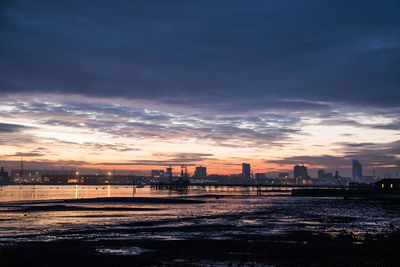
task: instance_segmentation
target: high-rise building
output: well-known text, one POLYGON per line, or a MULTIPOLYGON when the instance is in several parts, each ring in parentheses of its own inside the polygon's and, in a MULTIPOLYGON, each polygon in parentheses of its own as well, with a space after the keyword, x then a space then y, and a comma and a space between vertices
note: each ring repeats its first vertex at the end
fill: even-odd
POLYGON ((206 167, 200 166, 198 167, 196 167, 194 175, 197 178, 207 178, 207 174, 206 167))
POLYGON ((166 177, 167 177, 169 182, 172 182, 173 176, 172 170, 172 166, 168 166, 170 167, 166 168, 166 177))
POLYGON ((355 179, 361 179, 363 175, 362 174, 362 165, 359 161, 354 159, 352 162, 353 163, 352 166, 352 178, 355 179))
POLYGON ((250 179, 250 164, 246 163, 242 163, 242 178, 246 179, 250 179))
POLYGON ((303 180, 308 180, 309 178, 307 170, 307 169, 308 168, 303 165, 296 165, 294 168, 294 177, 297 183, 302 183, 303 180))
POLYGON ((322 179, 326 178, 325 171, 323 169, 319 169, 321 170, 318 170, 318 179, 322 179))

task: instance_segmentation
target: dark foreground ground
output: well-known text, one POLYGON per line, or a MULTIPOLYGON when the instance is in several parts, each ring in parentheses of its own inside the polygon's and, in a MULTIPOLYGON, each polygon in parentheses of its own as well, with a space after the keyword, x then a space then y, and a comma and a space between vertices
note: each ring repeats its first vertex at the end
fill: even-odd
POLYGON ((209 239, 187 240, 145 241, 147 240, 107 241, 89 242, 83 241, 28 242, 13 246, 0 246, 0 266, 125 266, 156 265, 175 265, 182 266, 186 265, 213 266, 217 265, 246 266, 270 265, 275 266, 400 266, 400 232, 395 232, 386 235, 368 236, 362 241, 355 239, 350 235, 340 235, 334 238, 326 234, 307 232, 295 232, 287 234, 274 236, 267 239, 254 235, 243 236, 239 239, 233 240, 215 240, 209 239), (116 249, 125 248, 121 253, 127 252, 134 255, 121 255, 105 254, 98 252, 105 247, 109 249, 115 247, 116 249))
POLYGON ((275 198, 241 197, 209 197, 195 200, 146 198, 128 199, 118 198, 31 202, 15 204, 4 204, 0 205, 3 210, 0 219, 0 267, 7 266, 159 266, 165 265, 184 266, 190 265, 195 266, 400 266, 400 245, 399 216, 400 206, 398 202, 354 200, 279 197, 275 198), (93 223, 93 219, 99 220, 100 224, 93 223))

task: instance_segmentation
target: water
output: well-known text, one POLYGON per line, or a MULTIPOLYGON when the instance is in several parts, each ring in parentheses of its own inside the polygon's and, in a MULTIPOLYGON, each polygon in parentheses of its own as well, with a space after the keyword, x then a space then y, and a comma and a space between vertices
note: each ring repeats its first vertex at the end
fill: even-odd
MULTIPOLYGON (((183 191, 159 190, 149 186, 140 187, 105 185, 58 185, 49 186, 45 185, 13 185, 8 186, 0 187, 0 202, 13 201, 47 200, 56 199, 75 199, 84 198, 107 197, 130 197, 134 196, 139 197, 165 197, 188 196, 192 196, 208 194, 220 194, 224 195, 229 194, 254 195, 258 194, 255 188, 227 187, 201 186, 193 186, 183 191)), ((283 188, 283 194, 289 194, 291 189, 292 188, 283 188)), ((263 195, 270 195, 273 194, 268 192, 263 195)), ((276 192, 272 195, 282 194, 276 192)))
MULTIPOLYGON (((0 189, 0 246, 30 241, 81 240, 89 241, 126 240, 189 240, 205 238, 219 240, 237 239, 247 235, 253 238, 266 238, 295 231, 311 231, 316 234, 327 233, 333 237, 345 233, 354 235, 362 242, 364 235, 389 232, 400 226, 400 205, 395 203, 360 200, 346 200, 334 198, 300 198, 292 197, 287 193, 265 193, 258 197, 256 190, 233 187, 216 188, 212 187, 191 187, 188 191, 180 192, 165 190, 157 190, 148 186, 135 190, 128 186, 7 186, 0 189), (56 199, 75 199, 101 197, 131 197, 133 193, 137 197, 174 197, 204 200, 204 203, 192 204, 173 204, 86 202, 60 204, 56 199), (23 210, 27 207, 51 207, 49 209, 23 210), (61 211, 53 208, 57 206, 63 205, 61 211), (43 204, 42 200, 55 200, 43 204)), ((112 248, 102 247, 97 249, 102 253, 141 253, 141 248, 112 248)))

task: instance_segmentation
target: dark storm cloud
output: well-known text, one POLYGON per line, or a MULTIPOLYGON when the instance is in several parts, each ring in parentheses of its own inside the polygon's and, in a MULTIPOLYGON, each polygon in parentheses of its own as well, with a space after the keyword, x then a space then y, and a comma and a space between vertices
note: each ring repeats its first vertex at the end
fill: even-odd
POLYGON ((318 101, 339 102, 387 106, 398 106, 400 97, 400 3, 396 0, 379 1, 343 0, 327 1, 310 0, 306 1, 199 1, 132 1, 3 1, 0 5, 0 93, 27 92, 58 92, 67 94, 148 99, 175 105, 203 106, 238 112, 284 107, 295 109, 320 109, 325 107, 318 101))

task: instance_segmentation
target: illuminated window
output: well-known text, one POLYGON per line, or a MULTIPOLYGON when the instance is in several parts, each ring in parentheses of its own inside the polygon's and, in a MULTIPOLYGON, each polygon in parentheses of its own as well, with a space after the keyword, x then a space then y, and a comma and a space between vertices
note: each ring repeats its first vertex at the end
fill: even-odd
POLYGON ((382 184, 382 188, 384 188, 384 184, 382 184))
POLYGON ((390 188, 393 188, 393 184, 390 184, 390 188))

